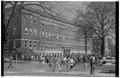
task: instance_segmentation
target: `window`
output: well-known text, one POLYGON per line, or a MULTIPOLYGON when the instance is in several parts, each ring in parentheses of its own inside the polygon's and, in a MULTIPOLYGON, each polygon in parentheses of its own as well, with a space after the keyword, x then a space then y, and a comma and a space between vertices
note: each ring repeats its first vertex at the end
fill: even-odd
POLYGON ((59 35, 59 39, 62 39, 62 37, 63 36, 59 35))
POLYGON ((45 36, 44 31, 42 31, 42 36, 45 36))
POLYGON ((29 16, 31 20, 32 18, 33 20, 33 16, 32 15, 29 16))
POLYGON ((51 25, 52 29, 54 26, 54 24, 52 22, 51 25))
POLYGON ((56 27, 56 23, 54 23, 54 27, 56 27))
POLYGON ((56 34, 54 32, 53 37, 53 38, 57 38, 56 34))
POLYGON ((34 22, 33 21, 33 16, 30 15, 29 18, 30 16, 30 23, 34 22))
POLYGON ((67 36, 65 36, 65 40, 67 40, 67 36))
POLYGON ((39 23, 41 24, 41 19, 39 19, 39 23))
POLYGON ((48 54, 51 56, 51 53, 48 54))
POLYGON ((64 35, 62 36, 63 40, 65 40, 65 36, 64 35))
POLYGON ((26 26, 25 30, 25 34, 28 35, 28 28, 26 26))
POLYGON ((47 28, 47 21, 45 21, 45 25, 47 28))
POLYGON ((48 34, 49 33, 45 32, 45 37, 48 38, 48 34))
POLYGON ((29 47, 32 48, 32 41, 30 41, 30 43, 29 47))
POLYGON ((42 21, 42 25, 45 25, 43 19, 42 21))
POLYGON ((42 36, 42 32, 40 30, 39 34, 41 38, 42 36))
POLYGON ((34 23, 38 22, 37 21, 37 18, 35 16, 33 19, 34 23))
POLYGON ((63 29, 61 28, 63 27, 59 27, 59 30, 63 29))
POLYGON ((51 22, 48 22, 48 25, 51 25, 51 22))
POLYGON ((16 35, 17 30, 15 26, 13 29, 13 35, 16 35))
POLYGON ((69 40, 69 36, 67 36, 67 40, 69 40))
POLYGON ((51 34, 49 32, 49 37, 51 37, 51 34))
POLYGON ((35 36, 37 36, 37 31, 38 30, 34 29, 35 36))
POLYGON ((59 35, 57 33, 57 39, 59 39, 59 35))
POLYGON ((25 19, 27 22, 29 18, 28 15, 25 15, 25 19))
POLYGON ((27 47, 27 41, 24 41, 24 46, 27 47))
POLYGON ((55 38, 53 36, 53 33, 51 33, 51 38, 55 38))
POLYGON ((37 44, 38 43, 34 42, 34 49, 37 49, 37 44))
POLYGON ((32 28, 30 28, 30 35, 32 35, 32 28))

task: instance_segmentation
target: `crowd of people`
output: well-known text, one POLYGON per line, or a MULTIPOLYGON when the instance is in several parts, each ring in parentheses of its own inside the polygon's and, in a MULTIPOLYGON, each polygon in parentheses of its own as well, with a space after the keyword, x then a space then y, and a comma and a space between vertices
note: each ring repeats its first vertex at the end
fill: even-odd
MULTIPOLYGON (((78 65, 82 63, 83 65, 84 63, 84 71, 86 71, 89 63, 90 67, 90 74, 94 74, 95 66, 95 57, 93 55, 89 57, 88 56, 86 60, 86 57, 82 57, 81 59, 81 57, 69 56, 57 56, 53 55, 55 56, 41 56, 39 59, 40 64, 48 64, 50 70, 54 72, 57 71, 61 72, 64 71, 69 71, 73 69, 71 68, 75 68, 73 67, 77 65, 80 66, 78 65)), ((12 64, 12 60, 11 58, 9 66, 8 67, 8 68, 12 67, 13 68, 12 64)))
POLYGON ((56 71, 60 71, 58 72, 64 71, 68 71, 73 70, 71 69, 75 67, 74 66, 81 64, 81 63, 85 65, 83 65, 84 67, 83 66, 84 70, 85 71, 86 71, 89 63, 90 67, 91 67, 90 71, 90 74, 94 74, 93 73, 95 69, 94 64, 95 66, 95 57, 93 56, 89 57, 88 56, 86 60, 86 57, 81 57, 83 58, 72 56, 43 56, 39 59, 40 61, 40 63, 45 64, 45 63, 49 64, 49 70, 50 68, 53 72, 56 71))

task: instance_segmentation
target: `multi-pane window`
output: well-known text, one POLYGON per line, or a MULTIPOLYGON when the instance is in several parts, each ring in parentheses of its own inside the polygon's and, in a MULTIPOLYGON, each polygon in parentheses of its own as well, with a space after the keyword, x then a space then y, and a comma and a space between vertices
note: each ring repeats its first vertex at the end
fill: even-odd
POLYGON ((43 19, 42 21, 42 25, 45 25, 43 19))
POLYGON ((30 17, 30 23, 33 23, 33 16, 32 15, 28 16, 30 17))
POLYGON ((54 24, 52 22, 51 25, 52 29, 54 26, 54 24))
POLYGON ((45 37, 48 38, 48 35, 47 34, 49 33, 45 32, 45 37))
POLYGON ((41 38, 42 36, 42 32, 40 30, 39 34, 41 38))
POLYGON ((54 23, 54 27, 52 28, 56 29, 56 23, 54 23))
POLYGON ((35 17, 33 17, 33 22, 36 23, 37 22, 37 18, 35 17))
POLYGON ((37 43, 38 42, 34 41, 34 49, 37 49, 37 43))
POLYGON ((51 24, 51 22, 48 22, 49 27, 51 24))
POLYGON ((35 36, 37 36, 37 31, 38 30, 34 29, 35 36))
POLYGON ((53 38, 53 33, 51 33, 51 38, 53 38))
POLYGON ((59 39, 59 35, 57 33, 57 39, 59 39))
POLYGON ((27 47, 27 41, 24 41, 24 46, 27 47))
POLYGON ((28 35, 28 28, 26 26, 25 30, 25 34, 28 35))
POLYGON ((39 23, 41 24, 41 19, 39 19, 39 23))
POLYGON ((60 25, 56 24, 56 28, 60 27, 58 26, 60 25))
POLYGON ((43 38, 45 35, 43 30, 42 33, 43 38))
POLYGON ((16 35, 17 30, 15 26, 13 29, 13 35, 16 35))
POLYGON ((62 39, 62 37, 63 36, 59 35, 59 39, 62 39))
POLYGON ((63 40, 65 40, 65 36, 64 35, 62 36, 63 40))
POLYGON ((54 32, 53 34, 53 38, 57 38, 56 34, 54 32))
POLYGON ((49 37, 51 37, 51 34, 49 32, 49 37))
POLYGON ((48 24, 47 21, 45 21, 45 25, 47 28, 48 24))
POLYGON ((31 27, 30 29, 30 35, 32 35, 32 31, 33 31, 31 27))
POLYGON ((43 44, 41 43, 43 42, 39 42, 39 49, 42 49, 43 44))
POLYGON ((27 21, 29 19, 28 15, 25 15, 25 20, 27 21))
POLYGON ((32 49, 32 41, 30 41, 29 47, 32 49))

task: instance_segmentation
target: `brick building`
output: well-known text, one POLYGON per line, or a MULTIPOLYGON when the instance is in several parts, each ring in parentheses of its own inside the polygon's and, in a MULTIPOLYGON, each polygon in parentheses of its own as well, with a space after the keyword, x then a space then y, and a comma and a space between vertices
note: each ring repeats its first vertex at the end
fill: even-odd
MULTIPOLYGON (((70 51, 70 53, 77 54, 79 53, 80 54, 82 53, 83 54, 85 53, 84 46, 84 39, 81 35, 81 39, 77 39, 77 37, 79 34, 77 32, 79 28, 74 26, 74 25, 69 22, 68 21, 55 18, 54 19, 44 14, 41 14, 40 12, 29 9, 26 9, 18 11, 17 12, 14 18, 10 24, 10 31, 9 36, 10 40, 9 43, 9 47, 12 51, 13 48, 25 47, 29 47, 27 48, 33 49, 33 51, 41 55, 41 54, 48 55, 61 55, 63 54, 63 50, 64 48, 68 48, 70 51)), ((88 42, 88 54, 91 53, 92 46, 88 42)), ((6 17, 8 15, 7 13, 6 17)))

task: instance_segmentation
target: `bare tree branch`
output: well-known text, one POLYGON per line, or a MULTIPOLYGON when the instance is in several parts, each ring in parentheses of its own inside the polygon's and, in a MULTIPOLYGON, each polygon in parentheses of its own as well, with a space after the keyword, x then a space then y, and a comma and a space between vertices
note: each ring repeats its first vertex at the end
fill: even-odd
MULTIPOLYGON (((98 31, 93 27, 95 33, 101 38, 101 35, 99 31, 98 31)), ((86 18, 85 21, 89 23, 89 25, 90 23, 92 27, 93 26, 95 25, 88 20, 86 18)))
POLYGON ((104 36, 106 36, 112 26, 114 26, 115 23, 113 23, 108 27, 109 28, 105 30, 105 32, 104 36))
POLYGON ((61 16, 57 13, 53 11, 44 4, 44 2, 40 2, 40 3, 29 3, 29 4, 24 4, 24 7, 29 6, 30 5, 31 6, 31 5, 35 5, 35 6, 41 7, 42 10, 46 13, 51 16, 53 19, 56 18, 56 16, 58 16, 60 20, 61 19, 61 16), (55 14, 53 15, 53 13, 55 14), (55 15, 56 15, 56 16, 55 15))
POLYGON ((14 4, 13 8, 10 18, 9 18, 7 23, 5 27, 5 32, 8 33, 8 29, 9 25, 13 18, 15 11, 15 10, 17 6, 17 2, 15 2, 15 6, 14 4))

